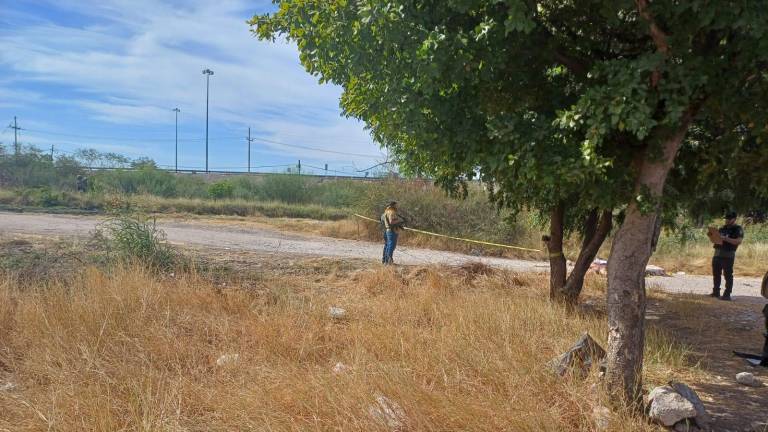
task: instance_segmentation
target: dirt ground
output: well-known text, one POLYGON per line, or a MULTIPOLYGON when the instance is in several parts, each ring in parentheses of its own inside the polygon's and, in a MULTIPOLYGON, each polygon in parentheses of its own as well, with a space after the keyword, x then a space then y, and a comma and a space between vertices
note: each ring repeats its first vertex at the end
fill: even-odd
MULTIPOLYGON (((753 422, 768 422, 768 369, 749 367, 744 361, 733 356, 732 350, 758 353, 762 346, 764 325, 761 310, 765 302, 759 295, 759 280, 754 278, 738 278, 733 302, 728 303, 705 297, 711 286, 708 276, 681 276, 648 278, 649 299, 647 318, 649 325, 662 327, 680 342, 690 347, 697 382, 688 382, 702 397, 708 410, 715 420, 714 431, 751 431, 753 422), (765 383, 759 388, 746 387, 735 382, 735 374, 745 371, 752 372, 765 383)), ((167 232, 169 239, 212 268, 227 269, 216 274, 224 284, 233 278, 251 278, 268 273, 288 274, 303 277, 311 277, 321 274, 338 274, 345 277, 358 270, 371 266, 379 258, 380 244, 333 239, 278 231, 268 227, 241 228, 194 223, 162 222, 159 226, 167 232)), ((101 219, 89 217, 0 213, 0 263, 11 263, 23 256, 35 257, 28 267, 29 272, 51 272, 50 263, 84 259, 66 241, 73 238, 83 241, 101 219)), ((454 265, 480 261, 492 266, 519 272, 546 271, 546 264, 542 262, 477 257, 445 252, 403 248, 397 258, 402 264, 423 265, 454 265)), ((599 314, 604 312, 604 299, 592 298, 599 314)))
POLYGON ((704 373, 705 380, 689 383, 701 396, 708 411, 714 418, 713 431, 750 431, 754 422, 768 422, 768 368, 754 368, 748 365, 745 360, 735 357, 733 351, 759 353, 762 349, 763 339, 763 325, 762 306, 756 303, 724 302, 700 295, 682 294, 673 294, 656 291, 650 294, 646 318, 649 325, 660 325, 679 341, 689 346, 692 353, 692 359, 704 373), (741 372, 750 372, 761 379, 765 385, 757 389, 736 383, 735 376, 741 372))
MULTIPOLYGON (((362 241, 346 240, 279 230, 264 224, 252 223, 244 226, 197 221, 189 222, 160 220, 157 225, 165 231, 171 243, 193 247, 216 248, 228 251, 257 252, 276 254, 369 260, 379 261, 382 251, 381 244, 362 241)), ((86 238, 103 219, 97 217, 0 212, 0 233, 86 238)), ((549 266, 546 262, 540 261, 474 256, 457 253, 407 247, 398 247, 395 253, 396 262, 409 265, 461 265, 473 262, 481 262, 489 266, 521 272, 546 272, 549 266)), ((708 294, 711 290, 711 279, 707 276, 683 275, 649 278, 648 283, 668 292, 678 293, 708 294)), ((760 279, 736 277, 733 297, 736 303, 749 303, 762 304, 765 300, 759 295, 760 279)))

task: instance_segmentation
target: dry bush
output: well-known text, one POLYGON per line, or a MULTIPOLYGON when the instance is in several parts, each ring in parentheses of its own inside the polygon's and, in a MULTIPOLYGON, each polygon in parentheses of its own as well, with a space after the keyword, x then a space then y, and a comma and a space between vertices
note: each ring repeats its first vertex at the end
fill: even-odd
MULTIPOLYGON (((367 412, 376 394, 382 394, 401 405, 407 416, 407 429, 415 431, 584 431, 593 430, 594 378, 585 381, 555 377, 544 365, 587 330, 604 344, 605 320, 592 316, 573 316, 547 301, 545 277, 479 269, 417 268, 379 268, 362 270, 347 278, 329 277, 317 283, 298 277, 269 276, 248 290, 235 287, 222 289, 195 275, 158 276, 140 268, 118 268, 108 275, 92 268, 71 279, 25 288, 10 278, 0 279, 0 377, 18 384, 15 390, 0 391, 0 430, 115 431, 334 430, 367 431, 387 430, 367 412), (329 306, 345 307, 349 317, 335 321, 327 315, 329 306), (239 353, 239 361, 223 366, 215 365, 220 355, 239 353), (351 367, 338 375, 331 369, 339 361, 351 367)), ((651 381, 685 364, 668 364, 669 354, 683 353, 678 345, 665 338, 651 338, 646 372, 651 381)), ((620 415, 611 430, 657 430, 641 420, 620 415)))

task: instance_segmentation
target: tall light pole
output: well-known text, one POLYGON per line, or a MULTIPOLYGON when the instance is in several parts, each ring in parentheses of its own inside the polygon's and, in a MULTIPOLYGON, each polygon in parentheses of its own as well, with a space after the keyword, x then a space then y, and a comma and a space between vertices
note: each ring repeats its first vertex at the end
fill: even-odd
POLYGON ((180 111, 181 110, 177 107, 172 110, 175 112, 175 171, 178 172, 178 115, 180 111))
POLYGON ((206 172, 210 171, 209 170, 208 157, 209 152, 208 139, 209 132, 208 131, 208 125, 209 103, 209 79, 214 73, 211 69, 206 69, 201 72, 206 76, 206 165, 206 172))

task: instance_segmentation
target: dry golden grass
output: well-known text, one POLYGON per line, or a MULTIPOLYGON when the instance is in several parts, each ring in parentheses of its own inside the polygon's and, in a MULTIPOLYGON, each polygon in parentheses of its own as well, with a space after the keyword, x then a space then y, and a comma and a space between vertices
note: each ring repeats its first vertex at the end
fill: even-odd
MULTIPOLYGON (((587 331, 604 343, 605 321, 599 310, 572 315, 546 301, 546 280, 539 276, 488 270, 485 266, 406 268, 375 267, 342 274, 336 272, 319 278, 280 276, 264 277, 246 287, 214 285, 199 275, 155 276, 135 266, 107 273, 91 268, 71 279, 34 286, 20 286, 13 278, 0 279, 0 379, 17 383, 15 390, 0 391, 0 430, 27 431, 98 431, 323 430, 375 431, 388 429, 367 413, 377 393, 400 403, 407 416, 407 429, 414 431, 594 431, 592 409, 598 403, 593 386, 597 378, 582 380, 554 377, 543 365, 587 331), (335 321, 327 315, 330 305, 346 308, 349 318, 335 321), (239 353, 239 362, 221 367, 215 364, 220 355, 239 353), (339 361, 352 368, 337 375, 331 368, 339 361)), ((656 330, 650 330, 645 378, 649 385, 689 372, 684 348, 656 330)), ((617 415, 610 430, 658 430, 640 419, 617 415)), ((595 278, 588 281, 587 295, 600 295, 605 282, 595 278)))

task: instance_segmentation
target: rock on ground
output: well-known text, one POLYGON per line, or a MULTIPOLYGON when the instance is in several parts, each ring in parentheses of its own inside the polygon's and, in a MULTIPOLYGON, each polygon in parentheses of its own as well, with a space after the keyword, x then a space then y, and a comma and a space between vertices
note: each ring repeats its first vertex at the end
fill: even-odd
POLYGON ((686 420, 682 420, 674 425, 673 431, 678 432, 699 432, 703 429, 698 428, 695 422, 686 420))
POLYGON ((650 404, 648 416, 654 421, 668 427, 672 427, 677 423, 682 420, 696 417, 697 413, 696 409, 693 404, 669 386, 664 386, 653 389, 649 397, 650 404))
POLYGON ((747 372, 742 372, 736 375, 736 381, 741 384, 752 387, 760 387, 762 384, 760 380, 751 373, 747 372))
POLYGON ((549 362, 549 366, 559 375, 564 376, 569 370, 573 370, 580 376, 586 376, 593 365, 599 363, 606 355, 605 351, 589 334, 585 332, 581 336, 577 342, 567 351, 549 362))
MULTIPOLYGON (((690 402, 696 408, 695 424, 701 429, 705 431, 711 430, 712 418, 707 412, 702 401, 693 389, 683 383, 671 381, 669 385, 672 389, 690 402)), ((694 432, 696 430, 691 428, 690 432, 694 432)))

